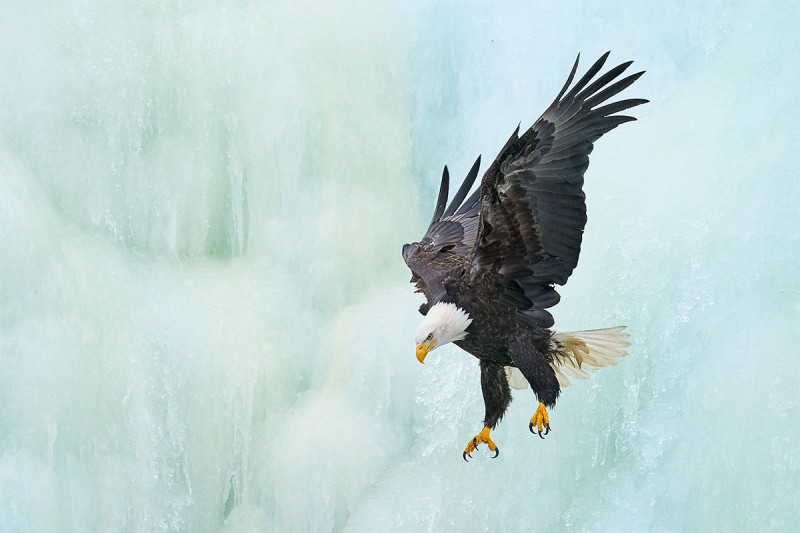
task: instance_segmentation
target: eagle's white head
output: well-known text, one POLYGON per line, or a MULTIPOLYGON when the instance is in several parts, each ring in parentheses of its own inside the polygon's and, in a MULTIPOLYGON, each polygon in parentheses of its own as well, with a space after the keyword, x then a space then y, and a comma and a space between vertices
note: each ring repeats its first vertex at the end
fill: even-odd
POLYGON ((418 327, 416 335, 416 357, 422 364, 428 352, 434 349, 451 342, 464 339, 467 335, 466 329, 471 324, 472 320, 467 312, 454 304, 441 302, 432 306, 423 320, 418 327))

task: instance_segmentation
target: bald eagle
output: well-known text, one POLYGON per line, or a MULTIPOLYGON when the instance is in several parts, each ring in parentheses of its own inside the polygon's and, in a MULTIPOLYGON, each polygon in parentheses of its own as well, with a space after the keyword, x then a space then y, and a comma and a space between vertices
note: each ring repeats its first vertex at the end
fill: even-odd
POLYGON ((540 118, 520 136, 518 126, 484 174, 478 188, 467 197, 480 169, 480 155, 448 206, 449 172, 445 165, 433 218, 422 240, 403 246, 402 253, 416 287, 428 299, 419 309, 424 316, 416 335, 416 358, 422 363, 430 351, 452 342, 479 359, 485 413, 482 430, 465 446, 464 460, 484 442, 497 458, 499 450, 489 435, 502 418, 511 400, 510 388, 532 388, 539 403, 528 429, 542 438, 550 432, 548 408, 554 408, 562 386, 569 385, 568 377, 587 378, 585 370, 614 365, 629 344, 623 327, 557 334, 550 330, 555 321, 547 310, 560 302, 554 284, 564 285, 577 265, 586 218, 585 196, 582 186, 594 142, 609 131, 636 118, 617 113, 647 102, 643 99, 628 99, 601 105, 635 82, 644 72, 617 79, 633 62, 625 62, 596 77, 607 60, 607 52, 571 87, 579 62, 579 55, 562 90, 540 118))

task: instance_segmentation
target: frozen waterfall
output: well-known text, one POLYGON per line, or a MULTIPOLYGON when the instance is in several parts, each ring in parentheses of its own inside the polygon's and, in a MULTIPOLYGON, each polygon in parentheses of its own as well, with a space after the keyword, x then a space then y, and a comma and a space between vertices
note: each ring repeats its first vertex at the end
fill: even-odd
POLYGON ((795 124, 800 113, 796 3, 657 1, 635 3, 549 2, 308 2, 180 1, 38 2, 7 0, 0 11, 0 532, 300 531, 796 531, 800 529, 800 263, 800 145, 795 124), (483 410, 476 360, 454 347, 436 350, 421 367, 412 352, 420 296, 412 293, 399 247, 421 236, 431 212, 443 164, 460 180, 479 153, 491 160, 518 122, 528 126, 559 91, 578 51, 582 70, 607 49, 616 63, 632 58, 647 74, 624 94, 652 101, 632 112, 640 121, 620 127, 598 142, 585 180, 589 217, 580 264, 553 311, 558 331, 627 325, 633 342, 628 358, 565 390, 550 418, 554 430, 544 442, 526 429, 535 405, 530 391, 520 391, 493 438, 503 451, 496 461, 481 453, 468 465, 460 457, 465 444, 480 428, 483 410))

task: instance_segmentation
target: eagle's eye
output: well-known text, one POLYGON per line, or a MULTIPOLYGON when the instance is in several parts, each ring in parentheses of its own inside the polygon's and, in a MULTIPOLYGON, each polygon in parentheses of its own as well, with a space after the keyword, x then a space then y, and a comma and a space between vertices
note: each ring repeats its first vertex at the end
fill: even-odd
POLYGON ((433 337, 433 333, 432 332, 427 335, 426 340, 431 341, 433 337))

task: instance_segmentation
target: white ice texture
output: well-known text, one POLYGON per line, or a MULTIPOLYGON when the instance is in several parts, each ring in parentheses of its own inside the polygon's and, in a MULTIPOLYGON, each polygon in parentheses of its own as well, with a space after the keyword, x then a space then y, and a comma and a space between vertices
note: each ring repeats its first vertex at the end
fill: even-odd
POLYGON ((514 2, 341 2, 38 2, 8 0, 0 16, 0 531, 226 531, 797 531, 800 527, 800 312, 800 214, 797 2, 514 2), (476 360, 454 347, 439 349, 420 366, 412 346, 420 297, 412 293, 399 247, 420 237, 431 212, 443 164, 460 179, 479 153, 491 160, 515 126, 532 122, 557 93, 578 51, 584 69, 604 51, 649 72, 625 94, 653 101, 633 111, 640 121, 620 127, 597 144, 586 179, 589 216, 581 262, 554 311, 558 331, 627 325, 633 341, 629 357, 566 390, 551 414, 552 433, 544 441, 527 431, 536 404, 530 391, 520 391, 493 437, 501 451, 498 460, 481 451, 466 465, 460 451, 481 428, 483 409, 476 360))

